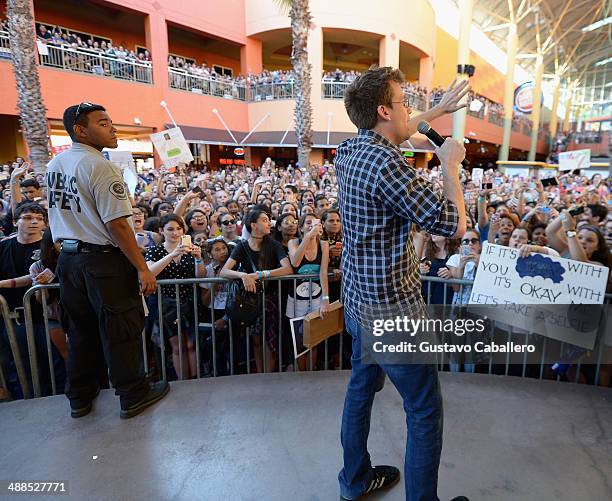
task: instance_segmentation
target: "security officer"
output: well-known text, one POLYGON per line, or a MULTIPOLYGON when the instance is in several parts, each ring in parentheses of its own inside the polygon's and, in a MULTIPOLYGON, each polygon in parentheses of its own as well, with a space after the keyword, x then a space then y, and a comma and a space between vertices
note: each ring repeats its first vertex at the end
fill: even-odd
POLYGON ((101 155, 102 148, 117 148, 116 129, 103 106, 84 102, 66 109, 63 118, 64 127, 74 142, 71 149, 53 158, 47 167, 46 178, 50 225, 54 239, 62 244, 58 265, 63 323, 69 339, 67 396, 70 401, 72 417, 81 417, 91 412, 93 400, 108 380, 107 371, 121 403, 120 417, 124 419, 133 417, 164 397, 170 389, 166 381, 149 384, 140 368, 142 359, 141 336, 144 325, 143 301, 140 294, 152 294, 156 288, 156 280, 148 269, 136 242, 130 219, 132 209, 120 170, 101 155))

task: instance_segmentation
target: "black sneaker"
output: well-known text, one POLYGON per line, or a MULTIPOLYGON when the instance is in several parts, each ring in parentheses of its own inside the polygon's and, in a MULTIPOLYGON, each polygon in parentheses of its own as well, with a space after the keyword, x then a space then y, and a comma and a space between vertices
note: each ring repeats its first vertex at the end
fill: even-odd
POLYGON ((99 386, 93 397, 87 402, 83 404, 75 401, 70 401, 71 409, 71 418, 78 418, 83 417, 90 413, 92 409, 93 405, 93 400, 98 396, 100 392, 99 386))
POLYGON ((129 419, 143 412, 147 408, 159 401, 167 394, 170 388, 167 381, 161 381, 151 384, 148 393, 138 402, 120 411, 120 419, 129 419))
MULTIPOLYGON (((373 477, 368 488, 362 495, 354 499, 361 499, 371 493, 383 489, 390 488, 398 482, 400 477, 400 472, 398 468, 392 466, 381 465, 373 467, 373 477)), ((340 496, 341 501, 354 501, 340 496)))
POLYGON ((469 501, 469 499, 467 497, 463 496, 458 496, 454 498, 450 501, 469 501))

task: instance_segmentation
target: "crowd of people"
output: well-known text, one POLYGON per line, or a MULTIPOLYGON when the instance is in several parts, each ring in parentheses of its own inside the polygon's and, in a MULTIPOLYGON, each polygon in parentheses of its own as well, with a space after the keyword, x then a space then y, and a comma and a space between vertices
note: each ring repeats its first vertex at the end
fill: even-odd
MULTIPOLYGON (((141 173, 133 202, 133 220, 136 238, 148 264, 158 279, 216 278, 241 279, 245 287, 254 286, 260 269, 272 270, 275 277, 307 274, 318 278, 283 281, 266 286, 265 326, 261 318, 247 331, 235 325, 230 342, 229 318, 225 310, 228 290, 227 283, 201 284, 195 303, 191 284, 180 286, 178 304, 174 286, 161 286, 163 321, 159 326, 158 298, 152 296, 148 301, 147 340, 157 357, 149 362, 158 369, 165 363, 170 377, 195 377, 199 366, 204 374, 227 375, 232 367, 237 371, 264 370, 264 348, 267 370, 299 370, 306 368, 306 357, 294 360, 289 319, 315 311, 327 311, 330 303, 340 298, 342 240, 340 214, 337 209, 338 189, 333 165, 279 168, 268 158, 259 169, 242 166, 231 171, 200 171, 193 167, 179 167, 174 173, 163 169, 141 173), (200 336, 203 356, 196 360, 194 331, 200 336), (246 335, 256 363, 247 369, 246 335), (216 360, 212 361, 212 322, 216 331, 216 360), (161 343, 167 346, 168 360, 161 360, 161 343), (199 314, 199 327, 193 323, 196 306, 199 314), (180 333, 176 322, 180 308, 180 333), (190 243, 181 238, 190 235, 190 243)), ((443 284, 427 282, 425 276, 474 279, 484 241, 520 249, 521 253, 538 252, 611 267, 612 213, 609 209, 611 180, 572 174, 560 175, 558 184, 544 187, 540 180, 508 176, 493 170, 486 171, 482 186, 474 184, 467 169, 462 173, 468 212, 468 231, 459 241, 428 235, 415 229, 415 247, 424 279, 423 294, 429 303, 465 304, 469 300, 470 286, 446 290, 443 284), (572 216, 566 209, 577 206, 585 207, 580 216, 572 216), (564 231, 575 228, 578 238, 568 240, 564 231)), ((21 157, 0 168, 2 240, 0 244, 0 290, 13 309, 22 307, 23 294, 34 284, 53 283, 57 252, 47 227, 44 176, 33 176, 21 157)), ((345 338, 342 353, 338 342, 332 345, 325 360, 315 347, 311 354, 313 368, 333 368, 350 364, 350 342, 345 338)), ((65 336, 61 329, 59 307, 51 294, 49 312, 56 365, 61 366, 66 354, 65 336)), ((437 168, 418 170, 441 190, 443 181, 437 168)), ((43 322, 40 305, 34 321, 43 322)), ((38 327, 36 332, 42 337, 45 328, 38 327)), ((47 360, 43 350, 38 360, 47 360)))
POLYGON ((137 52, 129 49, 121 45, 114 45, 110 39, 99 38, 88 34, 78 34, 67 29, 56 26, 48 26, 41 23, 37 23, 37 36, 38 40, 48 45, 61 46, 77 50, 81 52, 106 56, 110 58, 127 61, 132 61, 145 63, 151 61, 151 53, 146 49, 137 52))

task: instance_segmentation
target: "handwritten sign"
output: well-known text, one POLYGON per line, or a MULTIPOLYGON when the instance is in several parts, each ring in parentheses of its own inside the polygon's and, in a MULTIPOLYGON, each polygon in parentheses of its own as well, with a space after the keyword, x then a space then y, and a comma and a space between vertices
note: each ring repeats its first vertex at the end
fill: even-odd
POLYGON ((180 163, 188 163, 193 162, 194 158, 184 137, 180 128, 176 127, 150 135, 151 140, 165 167, 171 167, 176 166, 180 163))
POLYGON ((559 170, 564 171, 589 168, 591 161, 591 149, 584 149, 582 150, 576 150, 559 153, 559 170))
POLYGON ((601 309, 580 308, 575 305, 603 305, 609 269, 605 267, 583 262, 533 253, 525 258, 520 258, 517 249, 485 243, 481 256, 469 301, 470 305, 495 305, 495 319, 523 329, 590 349, 593 347, 598 326, 596 313, 601 309), (587 328, 581 327, 593 320, 595 314, 595 324, 587 328), (578 318, 585 312, 585 319, 578 318))

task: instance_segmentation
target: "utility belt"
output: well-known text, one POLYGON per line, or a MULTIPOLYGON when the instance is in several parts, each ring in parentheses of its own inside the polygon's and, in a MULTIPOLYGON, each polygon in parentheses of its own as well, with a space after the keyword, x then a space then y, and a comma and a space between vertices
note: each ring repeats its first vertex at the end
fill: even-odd
POLYGON ((61 251, 71 254, 84 253, 107 253, 116 252, 120 250, 119 248, 112 245, 99 245, 72 239, 64 239, 61 243, 61 251))

